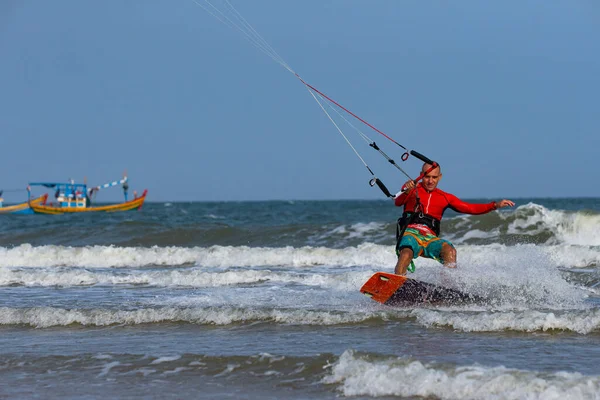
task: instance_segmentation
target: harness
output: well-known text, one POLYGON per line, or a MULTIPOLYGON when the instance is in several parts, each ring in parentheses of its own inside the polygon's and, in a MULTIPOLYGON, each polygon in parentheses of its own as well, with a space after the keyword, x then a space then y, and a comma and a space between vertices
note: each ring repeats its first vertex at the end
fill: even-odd
MULTIPOLYGON (((412 213, 408 212, 404 212, 401 217, 397 220, 396 233, 396 254, 399 254, 400 249, 399 248, 402 238, 407 227, 412 224, 419 224, 424 225, 431 229, 438 237, 440 233, 440 220, 430 215, 423 213, 421 204, 418 192, 418 188, 415 188, 416 192, 416 205, 414 210, 412 213)), ((414 262, 412 260, 408 269, 411 273, 415 270, 414 262)))
POLYGON ((423 208, 420 199, 418 189, 419 188, 415 187, 415 198, 416 202, 414 210, 412 213, 405 211, 398 220, 396 229, 397 249, 400 241, 408 225, 413 224, 419 224, 424 225, 431 229, 438 237, 440 233, 440 220, 430 215, 423 213, 423 208))
POLYGON ((407 226, 411 224, 419 224, 424 225, 431 229, 438 237, 440 233, 440 221, 432 216, 425 214, 421 211, 416 211, 412 213, 404 212, 398 220, 397 227, 397 239, 401 238, 407 226), (402 231, 402 234, 399 232, 402 231))

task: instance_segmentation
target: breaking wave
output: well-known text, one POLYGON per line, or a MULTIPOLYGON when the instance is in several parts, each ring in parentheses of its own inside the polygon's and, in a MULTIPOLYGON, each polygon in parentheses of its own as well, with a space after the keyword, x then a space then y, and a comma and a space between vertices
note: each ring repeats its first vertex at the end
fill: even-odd
POLYGON ((331 374, 323 379, 324 383, 336 385, 341 394, 348 397, 357 396, 390 396, 450 399, 495 399, 499 398, 510 399, 587 398, 597 398, 600 391, 600 376, 588 376, 578 373, 562 372, 550 373, 512 369, 501 366, 491 367, 476 365, 460 366, 435 363, 425 363, 408 358, 378 358, 358 355, 351 351, 345 351, 331 367, 331 374))
POLYGON ((559 331, 587 334, 600 332, 600 310, 594 309, 551 311, 522 310, 518 311, 493 311, 478 309, 461 311, 456 308, 438 309, 417 308, 413 309, 383 309, 375 307, 363 306, 348 311, 223 306, 170 307, 142 308, 134 310, 90 309, 69 309, 53 307, 42 307, 22 308, 0 307, 0 325, 24 325, 36 328, 64 327, 73 325, 88 326, 133 325, 150 324, 183 323, 199 325, 215 325, 220 326, 255 323, 316 326, 381 324, 391 321, 413 320, 425 327, 443 327, 464 332, 536 332, 559 331))

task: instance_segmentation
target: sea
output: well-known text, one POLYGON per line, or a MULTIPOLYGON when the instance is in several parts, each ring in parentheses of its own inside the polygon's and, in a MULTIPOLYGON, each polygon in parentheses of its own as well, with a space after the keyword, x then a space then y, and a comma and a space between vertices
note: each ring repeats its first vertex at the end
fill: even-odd
POLYGON ((459 215, 448 210, 442 223, 442 237, 451 240, 458 250, 458 269, 447 269, 430 259, 417 259, 412 278, 475 294, 484 300, 471 304, 446 304, 393 307, 380 304, 359 293, 360 286, 376 271, 394 272, 395 228, 401 209, 384 200, 146 203, 140 212, 78 215, 0 215, 0 398, 87 399, 105 398, 192 399, 600 399, 600 198, 516 199, 516 207, 478 216, 459 215))

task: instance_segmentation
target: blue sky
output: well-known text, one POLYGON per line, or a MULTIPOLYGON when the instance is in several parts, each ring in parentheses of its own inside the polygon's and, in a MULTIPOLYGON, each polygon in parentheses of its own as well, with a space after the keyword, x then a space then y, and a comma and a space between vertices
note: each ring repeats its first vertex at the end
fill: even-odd
MULTIPOLYGON (((369 174, 300 82, 291 74, 245 40, 239 32, 220 23, 191 0, 15 1, 0 2, 0 123, 3 169, 0 188, 23 188, 28 181, 88 180, 91 185, 119 179, 126 168, 133 189, 149 189, 149 201, 312 199, 383 199, 381 192, 368 186, 369 174)), ((378 0, 229 1, 304 79, 409 148, 422 152, 442 164, 444 176, 440 187, 463 198, 600 196, 595 171, 600 138, 600 7, 594 1, 463 1, 459 2, 378 0)), ((396 192, 405 179, 346 126, 341 127, 389 190, 396 192)), ((399 162, 401 150, 366 127, 363 131, 399 162)), ((412 159, 402 165, 415 176, 421 164, 412 159)), ((122 199, 119 189, 102 193, 102 200, 122 199)))

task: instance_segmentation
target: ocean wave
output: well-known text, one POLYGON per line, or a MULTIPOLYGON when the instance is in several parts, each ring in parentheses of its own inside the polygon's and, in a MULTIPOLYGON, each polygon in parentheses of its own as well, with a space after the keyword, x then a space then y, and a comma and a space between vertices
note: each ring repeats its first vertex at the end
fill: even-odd
POLYGON ((531 332, 561 331, 578 333, 584 335, 600 331, 600 310, 594 309, 551 311, 522 310, 518 311, 490 311, 475 307, 464 312, 457 308, 389 308, 357 307, 351 311, 328 310, 316 310, 297 308, 268 308, 225 306, 213 306, 203 307, 194 307, 152 307, 133 310, 117 310, 97 308, 83 309, 70 309, 54 307, 34 307, 22 308, 0 307, 0 325, 24 325, 36 328, 45 328, 76 325, 87 326, 131 325, 177 323, 221 326, 252 323, 261 323, 317 326, 378 324, 393 321, 402 321, 413 320, 426 327, 445 327, 465 332, 500 332, 504 331, 531 332))
POLYGON ((549 242, 556 243, 563 243, 575 245, 600 246, 600 215, 596 212, 586 211, 568 212, 560 210, 551 210, 534 203, 530 203, 526 205, 518 207, 515 213, 514 220, 510 221, 507 233, 512 233, 529 232, 529 234, 535 234, 545 230, 551 231, 553 235, 549 242))
POLYGON ((182 269, 158 270, 129 270, 125 273, 118 270, 111 271, 104 269, 99 270, 82 268, 60 267, 56 268, 0 268, 0 286, 51 287, 66 287, 99 285, 104 286, 121 285, 163 287, 198 288, 224 287, 228 286, 264 283, 271 283, 296 284, 347 291, 356 290, 357 285, 366 280, 369 276, 369 272, 349 272, 332 274, 318 273, 301 273, 290 271, 272 271, 268 269, 236 270, 228 270, 217 272, 208 272, 198 267, 182 269))
MULTIPOLYGON (((99 268, 130 268, 176 266, 200 266, 220 268, 235 267, 274 266, 305 267, 322 265, 351 266, 367 266, 387 269, 396 264, 396 256, 393 246, 380 245, 372 243, 365 243, 340 249, 335 248, 306 246, 300 247, 260 247, 238 246, 182 247, 143 247, 87 246, 79 247, 50 245, 44 246, 34 246, 25 244, 10 248, 0 247, 0 267, 76 267, 99 268)), ((509 261, 523 264, 523 261, 535 259, 546 262, 551 266, 565 268, 579 268, 600 265, 600 247, 576 245, 550 245, 520 244, 512 246, 497 244, 487 245, 457 245, 459 264, 500 265, 509 261)), ((438 265, 433 260, 420 258, 417 263, 425 265, 438 265)))
POLYGON ((165 323, 186 323, 202 325, 227 325, 254 322, 267 322, 283 324, 306 325, 333 325, 358 323, 375 319, 386 318, 387 314, 383 312, 377 316, 366 312, 344 312, 316 311, 295 309, 263 309, 236 307, 178 308, 174 307, 146 308, 134 310, 88 309, 66 309, 54 307, 42 307, 20 308, 0 307, 0 325, 26 325, 37 328, 46 328, 60 326, 78 325, 87 326, 131 325, 165 323))
POLYGON ((197 265, 213 267, 250 266, 279 266, 283 265, 296 267, 322 265, 391 265, 394 261, 393 249, 370 243, 366 243, 358 246, 341 249, 308 246, 297 248, 289 246, 278 248, 237 246, 183 247, 138 247, 92 246, 79 247, 63 246, 33 246, 26 244, 10 248, 0 248, 0 267, 74 267, 79 266, 105 268, 197 265))
POLYGON ((464 332, 490 332, 513 331, 521 332, 552 331, 566 331, 587 334, 600 330, 600 309, 595 309, 552 311, 525 310, 517 311, 494 311, 472 312, 467 313, 458 311, 450 312, 423 309, 413 310, 412 314, 420 324, 429 327, 447 327, 464 332))
POLYGON ((562 244, 588 246, 600 246, 600 214, 594 211, 574 211, 552 210, 536 203, 529 203, 518 207, 514 211, 506 212, 498 212, 477 216, 463 215, 445 219, 442 223, 442 231, 456 243, 469 244, 487 244, 494 242, 505 244, 528 243, 548 244, 555 245, 562 244))
MULTIPOLYGON (((498 211, 482 215, 458 215, 450 211, 441 222, 442 235, 458 244, 468 244, 481 245, 495 243, 510 245, 529 243, 555 245, 564 244, 569 245, 600 246, 600 215, 597 211, 579 211, 552 210, 535 203, 528 203, 518 207, 514 210, 498 211)), ((306 244, 332 247, 342 247, 354 245, 361 241, 365 241, 380 244, 394 244, 396 220, 383 222, 379 221, 334 225, 330 224, 312 228, 315 232, 305 237, 306 244)))
POLYGON ((415 397, 449 399, 502 399, 597 398, 600 391, 600 376, 586 376, 579 373, 563 372, 550 373, 512 369, 503 367, 491 367, 476 365, 461 366, 422 362, 407 358, 391 358, 375 360, 368 356, 361 356, 352 351, 345 351, 331 367, 331 374, 323 379, 323 383, 335 385, 344 396, 371 396, 375 397, 386 396, 415 397))

